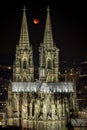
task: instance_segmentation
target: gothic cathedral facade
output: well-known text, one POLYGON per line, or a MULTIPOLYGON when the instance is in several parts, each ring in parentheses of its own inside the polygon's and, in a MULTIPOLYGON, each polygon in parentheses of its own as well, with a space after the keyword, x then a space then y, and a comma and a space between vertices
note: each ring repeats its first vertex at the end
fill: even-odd
POLYGON ((30 43, 28 29, 26 14, 26 10, 24 7, 23 11, 23 15, 21 29, 19 43, 16 47, 15 60, 13 64, 13 81, 10 82, 8 87, 8 91, 7 112, 7 125, 13 126, 13 125, 25 127, 29 127, 29 122, 32 121, 40 121, 38 120, 45 121, 49 121, 47 120, 54 121, 59 121, 59 120, 63 121, 70 118, 70 113, 72 112, 73 113, 77 111, 76 104, 76 89, 74 84, 73 83, 59 82, 59 76, 58 78, 59 72, 59 50, 54 43, 51 25, 50 14, 49 7, 47 10, 47 14, 44 34, 43 43, 40 44, 39 51, 39 68, 38 66, 39 73, 39 77, 38 81, 34 81, 34 72, 33 51, 32 46, 30 43))

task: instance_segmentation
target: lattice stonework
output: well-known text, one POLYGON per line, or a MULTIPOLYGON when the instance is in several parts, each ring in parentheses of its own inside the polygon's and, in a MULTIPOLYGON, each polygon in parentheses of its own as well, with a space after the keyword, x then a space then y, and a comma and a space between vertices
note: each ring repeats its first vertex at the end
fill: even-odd
MULTIPOLYGON (((53 126, 59 127, 55 129, 59 129, 60 124, 64 124, 64 122, 66 123, 70 118, 70 114, 76 113, 77 112, 76 91, 75 85, 73 83, 69 82, 59 82, 59 50, 54 43, 53 38, 52 31, 49 7, 47 10, 47 16, 46 20, 44 36, 43 41, 40 45, 39 50, 39 63, 38 74, 39 78, 38 79, 34 79, 34 69, 33 54, 33 50, 29 40, 29 36, 27 23, 26 14, 25 7, 23 10, 23 16, 20 35, 19 43, 16 48, 15 60, 13 64, 13 81, 9 83, 8 90, 8 95, 7 108, 7 125, 13 126, 20 126, 32 129, 38 129, 37 127, 38 125, 37 121, 44 121, 48 123, 50 122, 48 121, 54 121, 50 123, 60 123, 56 125, 52 126, 55 127, 53 126), (36 124, 32 126, 34 122, 36 124)), ((46 126, 46 130, 48 128, 45 124, 44 127, 46 126)))

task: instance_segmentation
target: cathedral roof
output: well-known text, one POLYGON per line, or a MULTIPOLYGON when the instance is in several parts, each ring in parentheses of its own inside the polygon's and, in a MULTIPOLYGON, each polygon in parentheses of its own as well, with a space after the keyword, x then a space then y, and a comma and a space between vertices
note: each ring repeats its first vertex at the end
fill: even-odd
POLYGON ((49 83, 41 82, 43 83, 39 82, 12 82, 12 92, 36 92, 51 93, 67 93, 74 92, 74 87, 73 83, 69 82, 63 82, 53 83, 49 83))

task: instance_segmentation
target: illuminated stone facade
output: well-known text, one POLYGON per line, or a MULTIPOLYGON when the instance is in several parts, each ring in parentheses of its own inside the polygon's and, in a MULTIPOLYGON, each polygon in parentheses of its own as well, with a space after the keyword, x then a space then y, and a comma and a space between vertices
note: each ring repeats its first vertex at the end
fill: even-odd
POLYGON ((22 82, 20 81, 25 82, 29 82, 34 80, 34 70, 33 59, 33 55, 32 46, 30 44, 28 33, 28 31, 27 22, 25 8, 24 10, 22 24, 21 28, 20 37, 19 43, 16 48, 15 59, 15 61, 13 65, 13 81, 22 82))
POLYGON ((70 113, 75 113, 77 109, 76 98, 76 92, 75 85, 72 83, 61 83, 58 81, 59 61, 59 49, 57 49, 55 45, 54 45, 50 18, 49 9, 47 9, 47 13, 46 24, 45 28, 44 39, 39 48, 39 80, 36 82, 34 82, 34 72, 33 55, 33 51, 29 41, 28 31, 25 8, 23 11, 23 17, 21 30, 19 43, 16 48, 15 63, 14 61, 13 68, 13 82, 10 82, 8 89, 7 113, 7 124, 9 125, 13 125, 25 127, 29 127, 29 123, 32 121, 62 121, 60 122, 64 121, 66 122, 70 117, 70 113))
POLYGON ((39 78, 41 81, 52 82, 58 82, 59 65, 59 50, 54 43, 53 38, 51 26, 50 16, 49 11, 49 7, 47 10, 47 14, 46 23, 44 36, 43 43, 40 44, 39 53, 40 51, 39 56, 39 65, 40 63, 39 72, 39 78))

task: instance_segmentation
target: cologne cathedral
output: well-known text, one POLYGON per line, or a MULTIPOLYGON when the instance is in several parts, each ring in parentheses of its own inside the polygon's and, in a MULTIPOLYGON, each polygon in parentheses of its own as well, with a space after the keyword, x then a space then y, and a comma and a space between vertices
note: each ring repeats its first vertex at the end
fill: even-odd
POLYGON ((76 87, 74 83, 75 82, 60 82, 59 79, 59 50, 54 43, 52 31, 50 15, 50 11, 47 7, 47 12, 45 28, 44 34, 43 41, 40 45, 38 50, 39 56, 39 68, 38 66, 39 77, 37 81, 35 81, 34 76, 34 70, 33 53, 33 48, 31 44, 30 43, 28 29, 26 14, 26 10, 24 7, 23 12, 23 14, 21 28, 19 42, 17 46, 16 47, 15 59, 13 65, 13 80, 9 82, 8 90, 7 111, 7 125, 12 126, 16 126, 29 127, 29 123, 33 121, 36 122, 43 121, 47 122, 48 121, 65 121, 65 122, 70 119, 70 114, 76 113, 77 112, 77 108, 76 87))

